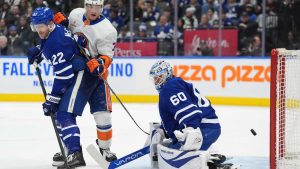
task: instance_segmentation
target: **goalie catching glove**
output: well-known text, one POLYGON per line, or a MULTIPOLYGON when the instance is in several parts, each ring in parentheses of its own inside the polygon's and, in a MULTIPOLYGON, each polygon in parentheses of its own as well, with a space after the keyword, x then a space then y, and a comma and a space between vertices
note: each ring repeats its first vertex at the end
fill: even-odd
POLYGON ((46 101, 47 102, 43 103, 42 107, 43 106, 44 115, 47 116, 48 116, 52 113, 53 114, 55 114, 58 109, 59 103, 61 98, 60 97, 49 94, 46 97, 46 101))
POLYGON ((198 150, 201 148, 203 141, 203 137, 199 127, 195 129, 191 127, 186 127, 188 128, 184 128, 182 131, 176 130, 174 132, 175 135, 178 140, 178 142, 182 144, 182 145, 179 150, 198 150))
POLYGON ((111 63, 111 58, 110 58, 107 56, 101 56, 98 58, 94 58, 88 61, 87 64, 87 65, 89 72, 95 75, 97 75, 106 80, 108 75, 108 70, 107 70, 111 63))

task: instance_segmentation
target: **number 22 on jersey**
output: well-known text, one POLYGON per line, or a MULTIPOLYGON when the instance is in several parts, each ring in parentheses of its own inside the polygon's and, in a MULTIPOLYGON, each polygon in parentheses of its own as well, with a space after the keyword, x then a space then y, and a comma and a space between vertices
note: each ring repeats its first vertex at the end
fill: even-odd
POLYGON ((55 56, 55 53, 52 57, 52 65, 58 65, 56 64, 62 63, 66 61, 63 57, 64 56, 62 52, 57 53, 55 56))

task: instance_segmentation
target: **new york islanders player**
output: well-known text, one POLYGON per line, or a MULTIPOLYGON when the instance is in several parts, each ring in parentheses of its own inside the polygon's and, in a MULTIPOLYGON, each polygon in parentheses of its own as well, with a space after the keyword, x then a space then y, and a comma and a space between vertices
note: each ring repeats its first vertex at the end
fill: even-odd
POLYGON ((116 155, 110 151, 112 132, 111 113, 112 109, 111 104, 110 92, 108 87, 102 79, 102 78, 106 79, 108 74, 107 70, 111 63, 114 53, 115 44, 117 40, 117 32, 109 20, 102 15, 104 0, 85 0, 85 8, 79 8, 72 10, 68 18, 67 18, 61 13, 57 13, 55 16, 55 22, 58 24, 62 24, 69 28, 73 33, 82 35, 86 37, 88 41, 87 48, 92 58, 87 64, 90 71, 95 74, 101 74, 97 83, 93 89, 94 93, 91 97, 91 112, 93 115, 96 123, 97 131, 97 140, 101 154, 108 161, 112 161, 116 159, 116 155), (104 62, 104 64, 100 63, 104 62))
MULTIPOLYGON (((74 38, 70 31, 68 31, 65 27, 54 24, 52 11, 48 8, 44 7, 39 7, 33 11, 31 18, 31 24, 32 30, 37 32, 41 40, 41 44, 40 47, 35 47, 29 48, 27 53, 30 65, 35 62, 39 63, 44 59, 48 60, 53 67, 55 74, 52 90, 46 97, 46 102, 42 104, 44 113, 47 117, 51 112, 55 115, 58 126, 60 129, 61 138, 68 151, 68 155, 67 160, 70 167, 86 166, 83 156, 80 144, 80 131, 76 123, 76 117, 81 115, 87 101, 85 95, 89 94, 87 89, 89 88, 88 83, 93 76, 87 71, 83 71, 86 67, 86 60, 81 56, 76 43, 82 43, 82 38, 74 38), (75 43, 75 39, 80 40, 75 43)), ((66 168, 62 165, 57 168, 66 168)))
MULTIPOLYGON (((161 119, 161 126, 157 126, 152 132, 151 137, 151 147, 152 161, 157 151, 163 149, 164 151, 159 152, 159 158, 163 156, 164 153, 169 152, 168 156, 175 161, 176 160, 174 155, 178 152, 184 151, 187 153, 192 153, 190 160, 196 157, 198 151, 205 158, 203 164, 200 168, 207 168, 207 160, 205 160, 210 158, 209 154, 203 152, 207 151, 214 142, 219 138, 221 131, 221 127, 214 109, 212 106, 210 101, 192 84, 184 81, 181 77, 174 77, 172 68, 169 63, 163 61, 159 61, 151 67, 150 76, 154 83, 155 87, 159 93, 159 111, 161 119), (165 138, 169 138, 170 144, 166 144, 163 140, 165 138), (156 144, 161 144, 159 148, 152 148, 156 144)), ((164 159, 161 163, 159 162, 160 168, 168 169, 168 168, 179 168, 179 160, 173 164, 171 159, 168 161, 164 159), (164 161, 168 162, 164 165, 164 161)), ((189 166, 182 167, 186 169, 195 168, 199 168, 200 163, 197 161, 193 165, 183 163, 182 165, 189 165, 189 166)), ((179 156, 183 162, 183 153, 179 153, 182 157, 179 156)), ((218 162, 220 159, 215 158, 218 162)))

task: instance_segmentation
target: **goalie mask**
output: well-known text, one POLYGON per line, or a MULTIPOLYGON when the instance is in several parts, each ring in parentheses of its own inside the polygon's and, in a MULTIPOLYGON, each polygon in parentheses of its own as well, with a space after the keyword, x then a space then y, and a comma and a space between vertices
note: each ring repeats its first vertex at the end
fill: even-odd
POLYGON ((170 64, 164 61, 157 61, 151 68, 150 73, 150 77, 153 81, 154 84, 157 91, 159 91, 161 90, 163 86, 167 81, 168 80, 173 77, 173 70, 170 64))

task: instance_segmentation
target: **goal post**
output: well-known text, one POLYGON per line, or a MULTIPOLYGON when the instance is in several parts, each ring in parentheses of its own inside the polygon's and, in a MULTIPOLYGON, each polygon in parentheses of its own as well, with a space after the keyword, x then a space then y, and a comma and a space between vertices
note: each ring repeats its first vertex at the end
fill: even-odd
POLYGON ((271 53, 271 70, 270 103, 270 169, 300 169, 300 103, 300 50, 273 49, 271 53))

